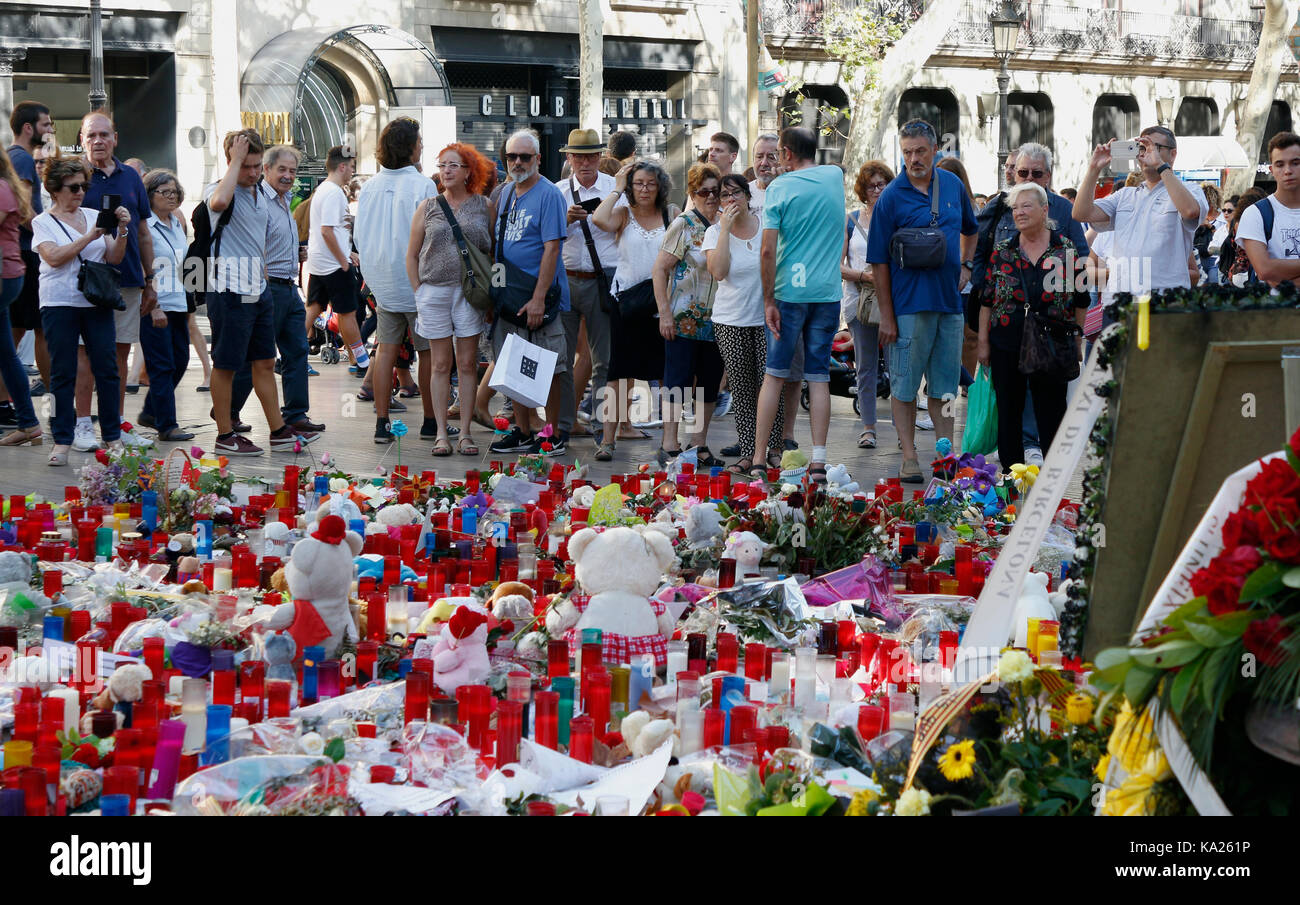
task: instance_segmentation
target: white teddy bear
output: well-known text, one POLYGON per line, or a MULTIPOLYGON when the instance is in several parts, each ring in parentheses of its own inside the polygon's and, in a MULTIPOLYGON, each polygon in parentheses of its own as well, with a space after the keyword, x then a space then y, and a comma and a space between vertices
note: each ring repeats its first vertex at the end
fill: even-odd
POLYGON ((363 540, 356 532, 349 531, 339 516, 326 516, 313 533, 296 543, 285 571, 292 602, 277 607, 267 625, 270 630, 287 629, 294 637, 299 649, 318 644, 325 646, 327 657, 333 655, 346 635, 355 639, 359 635, 350 613, 349 598, 355 568, 354 559, 362 550, 363 540), (297 605, 299 600, 309 603, 310 607, 297 605))
POLYGON ((569 629, 601 628, 604 643, 611 652, 618 651, 619 639, 639 639, 651 636, 670 637, 675 628, 675 621, 667 611, 657 616, 648 598, 659 588, 665 574, 677 560, 672 545, 664 534, 643 525, 635 528, 617 527, 600 532, 587 528, 573 534, 568 543, 569 554, 574 564, 577 583, 591 598, 581 615, 572 601, 564 600, 547 615, 547 627, 552 637, 560 637, 569 629))
POLYGON ((666 719, 650 720, 649 714, 643 710, 636 710, 621 721, 620 730, 625 743, 635 758, 644 757, 658 749, 661 744, 674 733, 674 723, 666 719))
POLYGON ((767 546, 755 533, 747 531, 732 532, 726 540, 723 558, 736 560, 736 579, 759 575, 761 558, 767 546))

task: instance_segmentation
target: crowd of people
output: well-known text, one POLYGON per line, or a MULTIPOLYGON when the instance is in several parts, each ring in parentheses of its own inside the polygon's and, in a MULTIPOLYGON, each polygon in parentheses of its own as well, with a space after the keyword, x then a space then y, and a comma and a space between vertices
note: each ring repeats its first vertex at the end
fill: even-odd
POLYGON ((301 153, 244 129, 224 137, 225 173, 205 189, 190 226, 180 212, 187 193, 174 173, 117 159, 118 135, 107 112, 91 113, 81 122, 81 158, 59 155, 47 107, 25 100, 11 114, 14 143, 0 159, 0 362, 2 445, 41 444, 44 433, 16 344, 31 330, 41 391, 50 393, 51 466, 67 464, 69 451, 191 440, 178 420, 176 391, 197 350, 223 456, 261 455, 240 412, 254 392, 267 422, 271 452, 299 449, 327 429, 310 418, 309 355, 326 327, 362 382, 356 398, 374 404, 376 444, 396 440, 390 415, 418 397, 434 456, 480 456, 475 425, 494 433, 491 452, 562 455, 579 436, 590 436, 596 460, 609 461, 619 443, 649 439, 648 427, 663 427, 656 458, 663 466, 689 449, 698 463, 758 477, 792 447, 799 395, 805 384, 810 431, 809 478, 826 481, 833 353, 852 350, 863 449, 877 448, 877 384, 886 372, 904 482, 924 481, 916 428, 955 440, 956 400, 979 366, 987 367, 998 399, 997 452, 1002 465, 1040 460, 1062 420, 1087 339, 1104 327, 1113 293, 1188 286, 1203 281, 1279 283, 1300 278, 1300 136, 1281 132, 1268 145, 1277 192, 1229 197, 1176 176, 1177 137, 1162 125, 1141 131, 1134 172, 1122 188, 1100 177, 1112 162, 1112 144, 1097 146, 1078 189, 1053 190, 1053 152, 1027 143, 1008 156, 1004 192, 976 195, 959 159, 940 156, 934 128, 920 119, 899 127, 901 173, 874 159, 847 176, 855 209, 846 208, 846 173, 818 161, 817 137, 800 126, 757 136, 747 172, 736 172, 742 146, 734 136, 717 132, 679 190, 659 161, 638 158, 632 134, 573 130, 555 181, 543 174, 540 137, 528 130, 513 133, 502 146, 503 171, 468 143, 452 143, 438 151, 436 175, 421 172, 424 145, 418 122, 397 117, 379 137, 376 175, 358 185, 353 148, 330 148, 326 176, 308 200, 294 201, 301 153), (508 345, 554 356, 544 409, 512 396, 502 359, 508 345), (124 414, 133 346, 148 389, 134 423, 157 432, 154 440, 130 428, 124 414), (708 443, 711 424, 730 411, 739 441, 715 454, 708 443), (495 387, 503 387, 509 430, 498 430, 487 408, 495 387), (212 328, 211 357, 194 317, 202 305, 212 328), (99 441, 90 415, 97 395, 99 441))

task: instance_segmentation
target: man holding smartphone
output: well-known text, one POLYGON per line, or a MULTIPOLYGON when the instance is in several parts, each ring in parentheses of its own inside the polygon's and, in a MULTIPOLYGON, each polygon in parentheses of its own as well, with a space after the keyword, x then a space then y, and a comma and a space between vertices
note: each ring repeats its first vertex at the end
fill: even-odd
POLYGON ((1113 160, 1112 147, 1120 150, 1119 140, 1096 146, 1071 211, 1075 220, 1092 224, 1100 232, 1114 230, 1111 277, 1102 296, 1102 305, 1110 306, 1114 291, 1138 293, 1192 285, 1187 261, 1192 254, 1195 230, 1208 213, 1208 204, 1198 184, 1184 182, 1172 170, 1178 148, 1173 132, 1162 126, 1146 127, 1137 139, 1137 159, 1144 183, 1121 189, 1097 202, 1093 199, 1098 176, 1113 160))
MULTIPOLYGON (((140 319, 151 314, 158 301, 152 284, 154 255, 152 235, 147 225, 153 213, 140 174, 115 157, 118 138, 112 119, 102 111, 88 114, 83 118, 79 139, 93 171, 82 206, 101 211, 96 225, 107 230, 116 227, 113 211, 120 205, 131 214, 126 251, 118 268, 121 280, 121 294, 126 308, 115 313, 116 351, 119 373, 119 411, 124 411, 130 349, 140 341, 140 319)), ((83 450, 97 448, 89 415, 93 383, 88 359, 82 349, 79 362, 76 398, 78 418, 73 448, 83 450)), ((149 446, 150 442, 124 430, 122 440, 128 446, 149 446)))

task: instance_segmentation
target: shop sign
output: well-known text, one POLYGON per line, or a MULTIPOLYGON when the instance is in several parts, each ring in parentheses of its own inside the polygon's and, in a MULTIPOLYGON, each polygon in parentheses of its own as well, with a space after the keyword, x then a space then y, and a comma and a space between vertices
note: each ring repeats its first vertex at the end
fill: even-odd
MULTIPOLYGON (((607 97, 603 98, 603 114, 605 119, 618 121, 635 120, 648 120, 655 121, 688 119, 686 99, 673 100, 659 96, 637 97, 607 97)), ((570 99, 567 95, 557 94, 548 99, 535 95, 529 97, 527 113, 522 112, 515 96, 507 95, 502 102, 491 94, 482 94, 479 99, 479 113, 483 116, 503 115, 507 117, 522 117, 526 115, 529 119, 570 118, 577 113, 570 109, 570 99)))

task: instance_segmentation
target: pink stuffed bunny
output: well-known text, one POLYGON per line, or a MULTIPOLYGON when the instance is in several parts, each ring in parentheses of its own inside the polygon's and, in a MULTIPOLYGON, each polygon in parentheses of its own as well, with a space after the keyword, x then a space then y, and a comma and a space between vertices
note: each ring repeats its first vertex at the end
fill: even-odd
POLYGON ((448 695, 454 695, 457 689, 463 685, 483 684, 490 673, 490 664, 487 650, 488 616, 462 605, 452 616, 444 628, 440 639, 433 649, 434 673, 433 682, 448 695))

